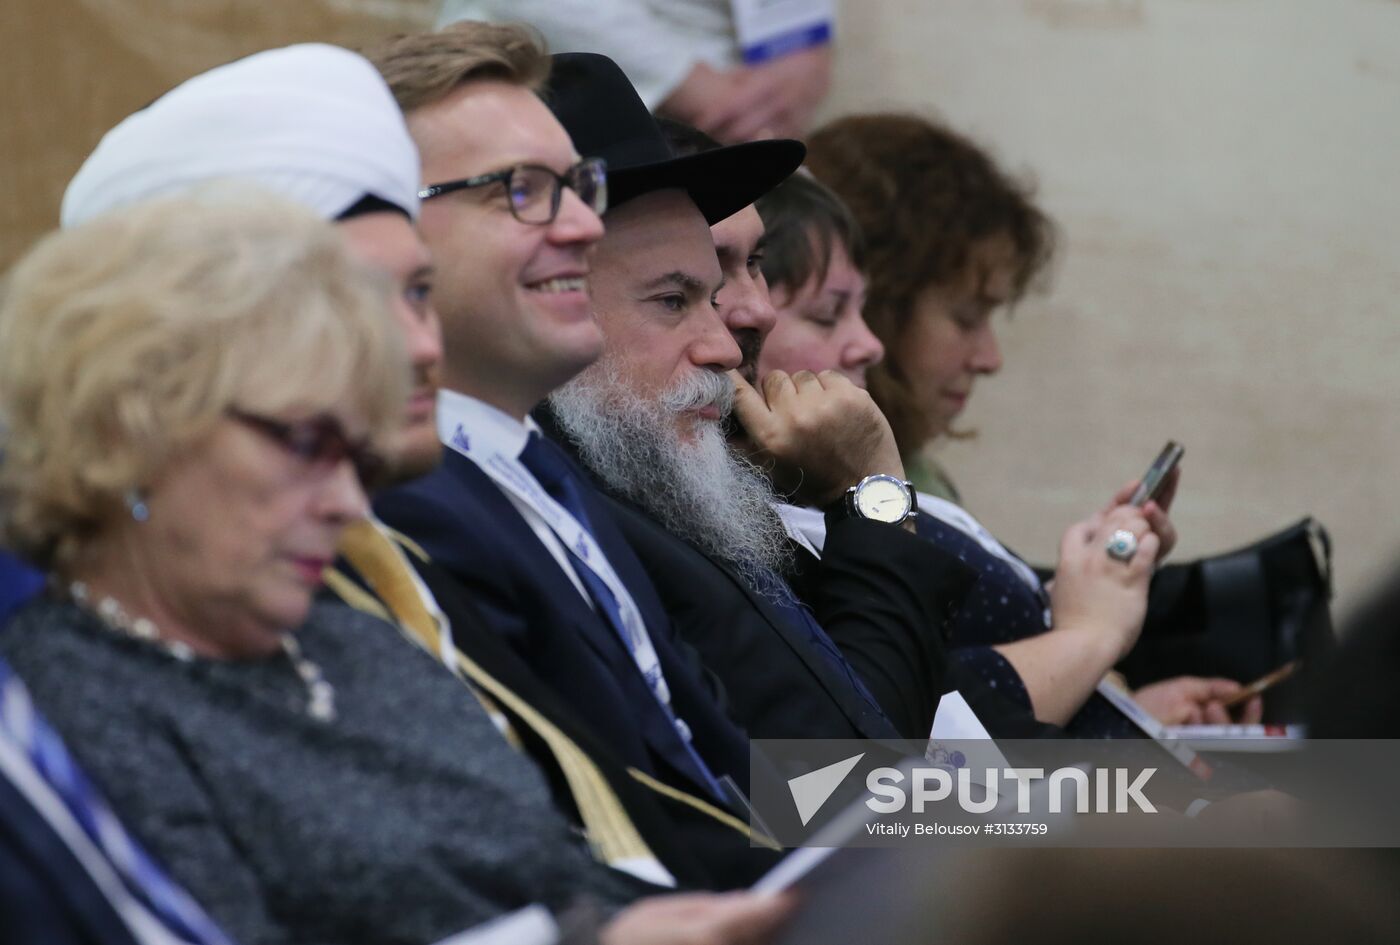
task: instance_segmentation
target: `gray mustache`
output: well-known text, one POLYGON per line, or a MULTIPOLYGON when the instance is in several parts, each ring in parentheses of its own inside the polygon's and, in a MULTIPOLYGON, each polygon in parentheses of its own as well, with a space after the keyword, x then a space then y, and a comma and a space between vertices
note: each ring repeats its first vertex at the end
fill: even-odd
POLYGON ((733 383, 727 374, 704 370, 698 370, 689 374, 678 383, 662 394, 661 403, 669 412, 678 413, 697 409, 710 405, 717 406, 722 416, 726 416, 732 411, 735 395, 733 383))

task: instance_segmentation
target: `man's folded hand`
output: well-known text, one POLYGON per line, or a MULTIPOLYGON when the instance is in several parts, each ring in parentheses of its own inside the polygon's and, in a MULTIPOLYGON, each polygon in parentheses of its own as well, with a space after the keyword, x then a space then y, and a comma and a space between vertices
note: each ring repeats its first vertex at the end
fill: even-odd
POLYGON ((824 507, 838 500, 845 490, 869 475, 883 473, 904 479, 904 469, 890 425, 867 392, 836 371, 786 373, 774 370, 763 379, 760 390, 747 383, 736 371, 729 372, 736 389, 734 414, 747 436, 737 443, 757 465, 769 470, 774 485, 798 504, 824 507))

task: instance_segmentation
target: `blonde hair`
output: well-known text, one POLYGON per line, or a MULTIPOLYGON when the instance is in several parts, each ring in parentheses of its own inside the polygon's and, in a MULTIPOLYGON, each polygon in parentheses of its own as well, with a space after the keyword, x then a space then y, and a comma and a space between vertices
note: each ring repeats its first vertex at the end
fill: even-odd
POLYGON ((376 47, 362 51, 383 76, 401 109, 406 113, 441 100, 465 82, 486 79, 502 80, 539 92, 548 78, 551 63, 543 41, 535 31, 524 25, 460 21, 437 31, 396 36, 376 47))
POLYGON ((168 464, 210 432, 231 407, 280 417, 347 409, 368 424, 372 441, 383 444, 399 427, 409 386, 407 360, 390 312, 388 282, 355 262, 334 226, 302 208, 247 187, 142 204, 45 237, 13 270, 0 310, 0 540, 39 566, 62 570, 108 519, 129 490, 145 487, 168 464))

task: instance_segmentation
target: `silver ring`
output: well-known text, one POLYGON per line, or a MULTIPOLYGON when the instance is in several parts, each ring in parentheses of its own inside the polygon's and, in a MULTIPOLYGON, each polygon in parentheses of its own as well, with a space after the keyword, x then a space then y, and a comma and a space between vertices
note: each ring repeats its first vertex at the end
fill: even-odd
POLYGON ((1117 529, 1110 537, 1105 546, 1105 550, 1109 557, 1124 563, 1130 562, 1138 548, 1138 540, 1134 532, 1124 529, 1117 529))

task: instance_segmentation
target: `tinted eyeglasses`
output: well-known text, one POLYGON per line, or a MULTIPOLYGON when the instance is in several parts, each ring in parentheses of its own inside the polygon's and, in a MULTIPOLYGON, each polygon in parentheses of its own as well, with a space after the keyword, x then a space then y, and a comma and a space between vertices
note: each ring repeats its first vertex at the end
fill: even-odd
POLYGON ((325 469, 330 469, 346 459, 350 461, 363 488, 369 490, 381 482, 386 466, 384 459, 368 447, 365 441, 352 441, 346 434, 340 422, 334 417, 323 415, 295 422, 286 422, 230 408, 227 415, 271 439, 292 454, 309 464, 325 469))
POLYGON ((512 215, 521 223, 541 225, 553 222, 560 208, 563 189, 568 186, 599 217, 607 210, 606 162, 600 158, 583 160, 561 175, 544 166, 527 164, 460 180, 434 184, 420 191, 418 195, 422 201, 458 191, 486 186, 500 182, 504 182, 512 215))

